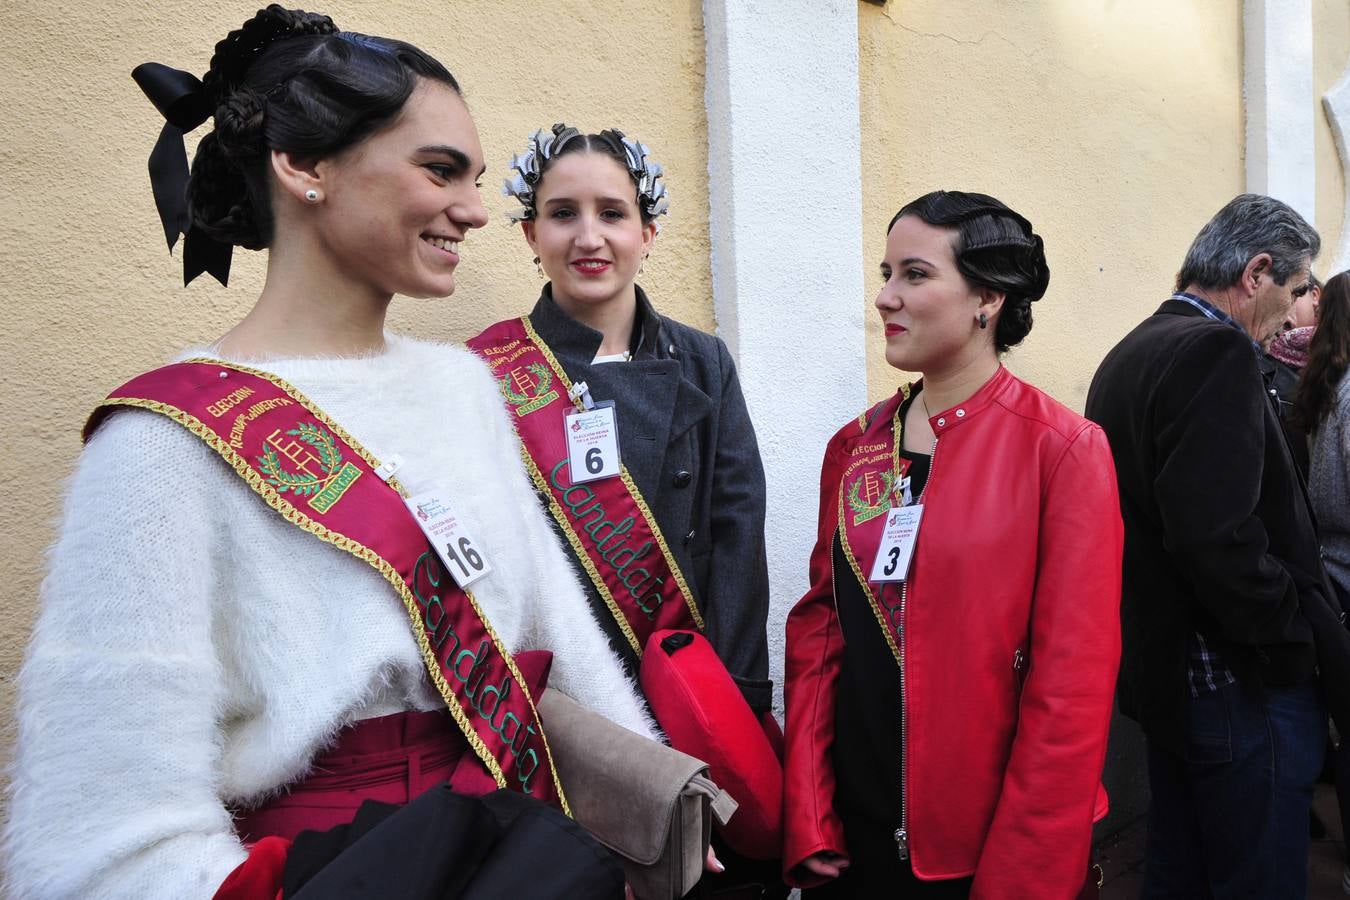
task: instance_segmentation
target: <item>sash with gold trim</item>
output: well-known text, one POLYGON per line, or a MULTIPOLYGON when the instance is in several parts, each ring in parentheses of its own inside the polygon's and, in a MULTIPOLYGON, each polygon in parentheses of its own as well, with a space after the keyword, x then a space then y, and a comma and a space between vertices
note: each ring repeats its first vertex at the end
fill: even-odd
POLYGON ((911 462, 899 455, 902 430, 899 409, 909 392, 906 387, 901 400, 884 402, 877 412, 886 412, 894 402, 896 407, 891 417, 878 415, 869 422, 865 413, 858 421, 863 435, 853 443, 838 489, 838 525, 842 549, 854 576, 864 592, 896 662, 900 665, 901 621, 905 585, 901 583, 871 583, 865 574, 872 570, 889 512, 900 489, 900 481, 908 472, 911 462))
POLYGON ((569 398, 572 382, 526 316, 497 323, 469 342, 467 346, 487 362, 513 412, 522 444, 522 458, 556 521, 636 655, 640 658, 651 633, 667 629, 704 629, 704 623, 687 583, 651 511, 625 466, 617 477, 575 484, 571 481, 563 416, 576 406, 569 398))
POLYGON ((568 809, 538 713, 521 672, 471 594, 455 585, 401 498, 403 490, 395 478, 381 479, 377 460, 293 386, 269 373, 219 361, 199 359, 171 365, 140 375, 112 393, 92 414, 84 432, 86 441, 106 415, 124 406, 156 411, 181 424, 219 454, 268 505, 293 524, 370 565, 389 582, 404 605, 429 676, 467 741, 499 787, 510 788, 568 809))

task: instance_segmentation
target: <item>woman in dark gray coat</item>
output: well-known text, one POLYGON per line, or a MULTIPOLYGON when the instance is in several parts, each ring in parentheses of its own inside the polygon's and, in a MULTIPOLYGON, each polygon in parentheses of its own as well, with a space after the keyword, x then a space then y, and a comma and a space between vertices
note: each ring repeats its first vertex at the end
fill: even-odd
POLYGON ((645 635, 665 627, 686 627, 675 620, 684 615, 696 621, 756 717, 768 717, 771 701, 766 634, 768 591, 764 535, 765 491, 761 459, 732 358, 721 339, 661 316, 635 281, 658 230, 657 218, 667 210, 661 167, 647 156, 647 148, 614 130, 588 135, 560 124, 532 136, 529 148, 512 161, 515 173, 504 190, 524 207, 515 214, 546 283, 528 319, 499 323, 468 343, 492 365, 518 415, 517 425, 534 460, 535 479, 570 547, 598 618, 635 676, 645 635), (614 427, 625 476, 585 483, 575 455, 567 476, 557 413, 530 418, 557 390, 563 408, 613 404, 614 427), (626 522, 644 519, 653 527, 627 545, 626 522), (651 582, 622 547, 635 549, 642 566, 664 573, 651 582), (622 570, 620 562, 639 573, 640 587, 622 570), (522 356, 522 346, 541 348, 543 355, 522 356), (537 447, 557 435, 552 454, 537 447))
MULTIPOLYGON (((595 400, 615 403, 621 460, 648 506, 691 590, 710 642, 756 713, 767 711, 771 702, 766 635, 768 591, 764 538, 765 497, 763 469, 754 433, 731 356, 722 340, 659 315, 635 280, 658 229, 656 218, 667 209, 660 167, 617 131, 588 136, 559 124, 551 136, 536 132, 530 152, 515 159, 531 171, 527 192, 515 192, 525 207, 518 213, 537 265, 548 280, 528 320, 573 383, 585 382, 595 400), (643 153, 635 165, 625 143, 643 153)), ((578 558, 578 567, 617 650, 636 672, 637 655, 578 558)))

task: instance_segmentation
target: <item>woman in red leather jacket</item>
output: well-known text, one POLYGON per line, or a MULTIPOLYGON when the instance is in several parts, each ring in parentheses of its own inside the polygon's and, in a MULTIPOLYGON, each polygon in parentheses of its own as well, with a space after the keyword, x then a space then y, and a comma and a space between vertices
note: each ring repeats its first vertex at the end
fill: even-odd
POLYGON ((1085 884, 1093 822, 1106 813, 1100 784, 1119 652, 1119 605, 1122 532, 1112 458, 1102 430, 1009 373, 999 356, 1030 332, 1032 303, 1044 294, 1049 277, 1041 239, 1024 218, 987 195, 934 191, 903 207, 889 225, 877 307, 885 325, 887 362, 923 378, 846 424, 829 443, 822 468, 819 532, 810 567, 811 588, 788 617, 786 666, 785 867, 809 897, 1075 897, 1085 884))

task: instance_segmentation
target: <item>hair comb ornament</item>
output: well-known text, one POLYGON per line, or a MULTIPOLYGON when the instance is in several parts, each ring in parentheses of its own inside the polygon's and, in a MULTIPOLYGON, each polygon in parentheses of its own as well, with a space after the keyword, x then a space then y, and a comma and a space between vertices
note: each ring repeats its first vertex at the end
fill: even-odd
POLYGON ((659 163, 649 158, 649 150, 645 145, 633 139, 625 137, 621 132, 612 129, 609 133, 616 137, 624 151, 630 173, 637 185, 639 204, 649 218, 654 220, 659 216, 668 212, 669 204, 666 194, 666 186, 662 178, 664 171, 659 163))
MULTIPOLYGON (((578 129, 556 122, 549 133, 540 128, 531 135, 526 150, 511 159, 510 168, 514 173, 503 182, 502 195, 516 198, 522 208, 507 213, 513 222, 533 220, 537 214, 535 196, 540 178, 548 162, 562 153, 567 146, 582 135, 578 129)), ((648 147, 616 130, 605 130, 598 135, 627 169, 636 186, 639 207, 651 221, 668 212, 669 204, 661 165, 648 157, 648 147)))
POLYGON ((508 217, 515 222, 531 220, 536 216, 535 194, 544 164, 575 138, 580 136, 579 130, 556 122, 549 133, 540 128, 530 136, 527 148, 511 160, 510 167, 515 174, 504 180, 502 190, 504 196, 513 197, 523 205, 521 209, 508 212, 508 217))

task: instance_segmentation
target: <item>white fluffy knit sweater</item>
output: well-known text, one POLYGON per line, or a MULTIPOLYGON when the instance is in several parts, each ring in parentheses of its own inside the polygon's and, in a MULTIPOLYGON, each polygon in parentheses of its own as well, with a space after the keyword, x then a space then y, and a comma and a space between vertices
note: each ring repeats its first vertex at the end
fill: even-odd
MULTIPOLYGON (((41 611, 19 679, 18 732, 5 845, 9 897, 208 898, 246 855, 233 831, 228 806, 247 807, 300 777, 339 729, 355 720, 441 706, 427 679, 401 602, 372 567, 283 521, 201 440, 157 413, 128 409, 111 415, 85 448, 72 481, 41 597, 41 611)), ((519 462, 516 437, 487 368, 465 350, 390 336, 385 354, 361 359, 275 361, 263 366, 292 383, 378 457, 402 456, 399 478, 413 493, 440 485, 490 556, 492 571, 473 591, 509 649, 545 648, 555 653, 550 683, 627 728, 651 736, 655 731, 594 618, 519 462)))

